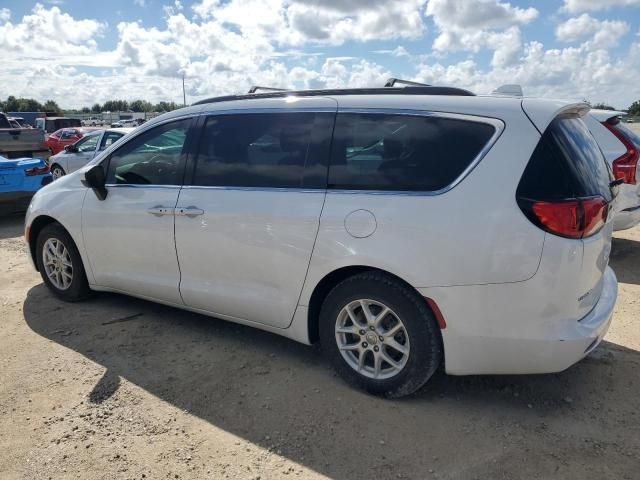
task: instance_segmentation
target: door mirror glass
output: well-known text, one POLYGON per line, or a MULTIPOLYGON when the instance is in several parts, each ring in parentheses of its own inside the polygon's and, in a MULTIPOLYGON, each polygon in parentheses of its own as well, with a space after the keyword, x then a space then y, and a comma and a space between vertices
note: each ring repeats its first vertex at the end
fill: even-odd
POLYGON ((65 152, 70 153, 76 152, 77 150, 75 146, 76 145, 66 145, 64 148, 65 152))
POLYGON ((102 200, 106 199, 107 195, 107 190, 105 186, 105 172, 103 166, 99 164, 86 171, 84 175, 84 179, 83 184, 87 187, 92 189, 98 198, 98 199, 102 200))

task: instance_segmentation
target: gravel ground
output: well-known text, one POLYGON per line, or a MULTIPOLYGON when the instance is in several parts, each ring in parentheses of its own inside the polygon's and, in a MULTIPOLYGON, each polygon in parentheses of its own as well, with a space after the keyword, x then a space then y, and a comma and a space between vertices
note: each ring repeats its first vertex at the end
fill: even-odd
POLYGON ((22 217, 0 218, 0 479, 80 478, 84 479, 201 478, 266 479, 297 478, 380 479, 520 479, 549 478, 638 479, 640 464, 640 324, 640 228, 616 234, 611 261, 621 284, 613 325, 605 341, 592 355, 562 374, 532 376, 450 377, 439 373, 416 397, 392 401, 371 397, 347 387, 328 367, 317 350, 270 334, 124 296, 99 294, 86 303, 66 304, 52 298, 29 263, 22 239, 22 217))

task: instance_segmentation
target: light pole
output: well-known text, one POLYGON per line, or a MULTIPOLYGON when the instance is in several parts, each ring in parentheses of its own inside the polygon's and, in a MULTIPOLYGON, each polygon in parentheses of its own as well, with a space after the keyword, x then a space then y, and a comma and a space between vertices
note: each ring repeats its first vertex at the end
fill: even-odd
POLYGON ((186 99, 185 80, 185 75, 183 71, 182 78, 183 96, 183 106, 187 107, 186 106, 186 99))

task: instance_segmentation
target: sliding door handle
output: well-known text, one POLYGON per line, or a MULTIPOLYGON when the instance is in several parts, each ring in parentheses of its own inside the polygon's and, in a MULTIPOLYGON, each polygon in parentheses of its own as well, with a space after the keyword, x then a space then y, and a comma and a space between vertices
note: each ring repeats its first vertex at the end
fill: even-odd
POLYGON ((178 216, 183 216, 192 217, 204 214, 204 210, 201 209, 194 206, 190 206, 188 207, 177 207, 175 210, 175 215, 178 216))
POLYGON ((174 208, 168 207, 158 206, 147 209, 147 212, 153 215, 158 216, 170 215, 174 215, 174 208))

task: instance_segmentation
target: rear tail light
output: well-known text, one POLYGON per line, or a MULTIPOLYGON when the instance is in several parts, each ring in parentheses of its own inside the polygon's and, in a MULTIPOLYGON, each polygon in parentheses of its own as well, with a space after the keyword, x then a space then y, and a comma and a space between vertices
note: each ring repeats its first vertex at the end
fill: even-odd
POLYGON ((625 183, 635 185, 637 181, 636 175, 640 153, 635 145, 621 132, 616 128, 614 124, 607 122, 603 122, 603 125, 621 141, 627 150, 627 152, 613 161, 612 166, 613 173, 616 179, 623 179, 625 183))
POLYGON ((598 196, 596 197, 549 201, 541 201, 529 199, 519 199, 520 207, 530 220, 544 230, 559 236, 578 239, 587 237, 596 233, 603 227, 606 222, 608 213, 608 204, 604 198, 598 196))
POLYGON ((41 175, 49 173, 50 169, 48 165, 44 165, 46 166, 41 166, 30 168, 25 170, 25 174, 26 176, 30 176, 41 175))

